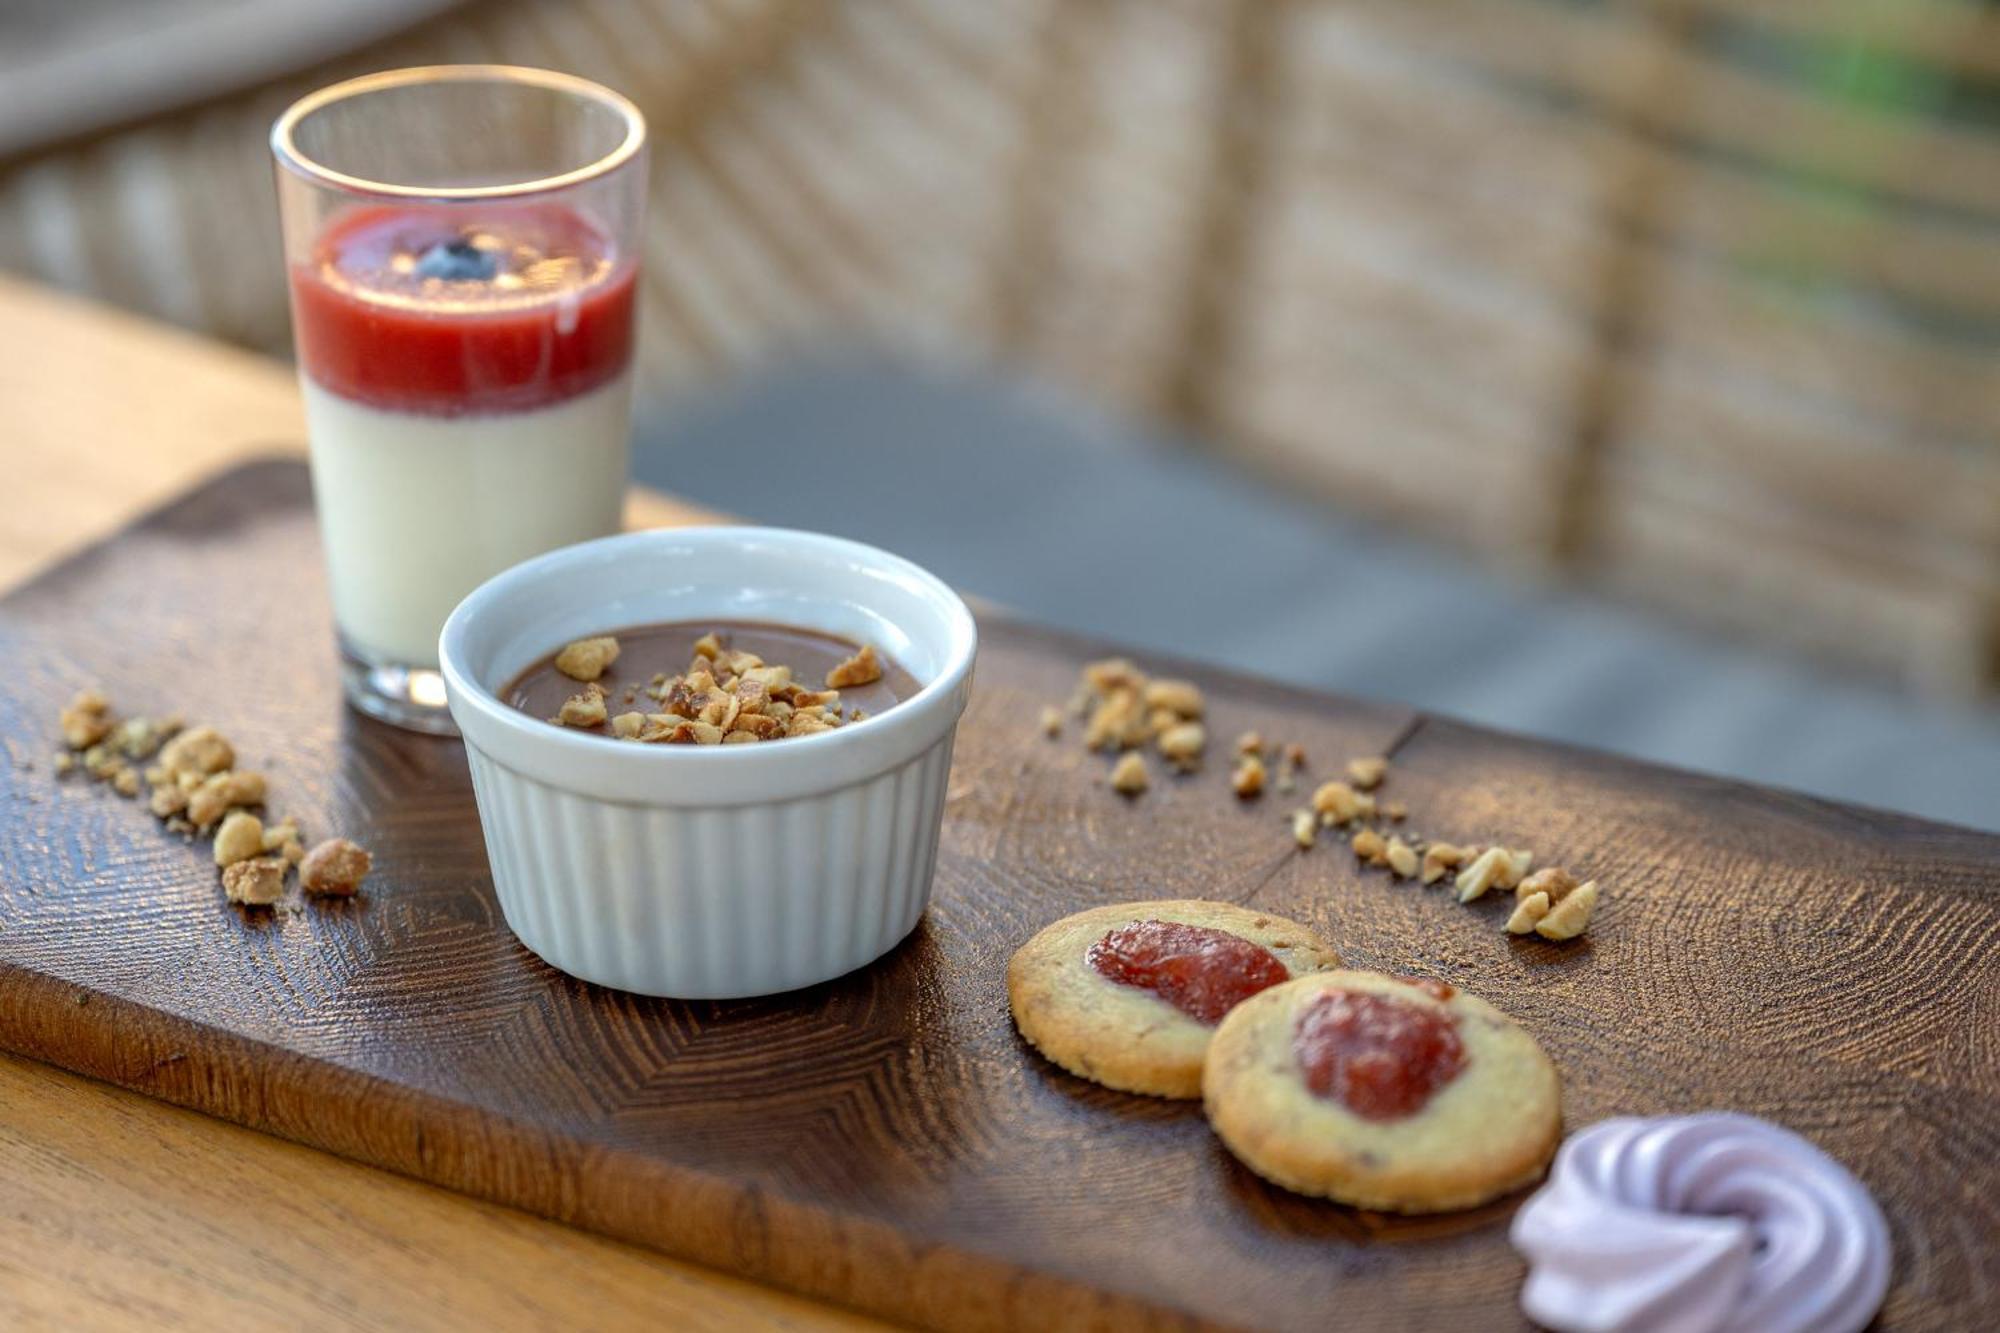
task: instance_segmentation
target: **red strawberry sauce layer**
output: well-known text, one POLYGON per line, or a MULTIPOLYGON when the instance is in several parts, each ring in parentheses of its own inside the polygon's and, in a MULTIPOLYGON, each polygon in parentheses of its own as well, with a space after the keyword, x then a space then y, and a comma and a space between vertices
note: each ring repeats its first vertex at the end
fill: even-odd
POLYGON ((291 273, 298 356, 312 380, 329 391, 372 407, 439 416, 512 412, 549 406, 605 385, 626 370, 633 346, 634 265, 619 262, 610 239, 574 211, 557 204, 505 204, 473 214, 464 206, 417 205, 357 208, 336 216, 316 245, 314 259, 291 273))

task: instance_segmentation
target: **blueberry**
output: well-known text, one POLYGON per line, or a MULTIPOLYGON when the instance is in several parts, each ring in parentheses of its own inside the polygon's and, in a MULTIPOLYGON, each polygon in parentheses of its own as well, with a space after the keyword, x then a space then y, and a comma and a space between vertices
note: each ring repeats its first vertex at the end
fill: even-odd
POLYGON ((494 252, 481 249, 464 236, 432 244, 421 256, 415 270, 418 276, 449 281, 489 281, 497 275, 498 259, 494 252))

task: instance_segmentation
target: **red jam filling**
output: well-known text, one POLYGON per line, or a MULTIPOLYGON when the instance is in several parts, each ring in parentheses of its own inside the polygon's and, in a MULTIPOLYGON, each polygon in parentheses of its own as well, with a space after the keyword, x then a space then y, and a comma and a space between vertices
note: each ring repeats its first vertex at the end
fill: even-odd
POLYGON ((1114 929, 1088 947, 1086 963, 1113 982, 1149 990, 1201 1024, 1214 1025, 1236 1005, 1256 993, 1291 979, 1287 967, 1269 950, 1226 931, 1183 923, 1145 920, 1114 929))
POLYGON ((631 361, 635 267, 618 262, 611 239, 574 211, 554 203, 499 205, 474 215, 457 206, 366 207, 340 214, 319 238, 312 261, 294 268, 291 280, 299 357, 310 378, 333 393, 379 408, 446 416, 526 410, 566 400, 614 380, 631 361))
POLYGON ((1299 1016, 1294 1030, 1294 1048, 1307 1088, 1317 1095, 1338 1101, 1359 1117, 1383 1122, 1415 1114, 1466 1065, 1466 1056, 1451 1014, 1378 993, 1330 990, 1315 998, 1299 1016))

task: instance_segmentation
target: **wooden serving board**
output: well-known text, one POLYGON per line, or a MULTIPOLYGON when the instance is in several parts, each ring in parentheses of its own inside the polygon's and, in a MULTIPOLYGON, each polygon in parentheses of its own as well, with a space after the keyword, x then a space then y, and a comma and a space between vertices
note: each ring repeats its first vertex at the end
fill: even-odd
POLYGON ((1396 750, 1388 794, 1409 804, 1413 829, 1457 841, 1502 840, 1603 880, 1609 896, 1588 939, 1566 946, 1504 936, 1500 902, 1473 905, 1360 869, 1337 841, 1302 855, 1289 842, 1283 796, 1239 804, 1219 760, 1128 805, 1103 784, 1104 760, 1040 736, 1035 717, 1102 647, 987 617, 973 703, 962 726, 932 909, 913 937, 876 967, 803 993, 743 1003, 664 1003, 591 987, 554 972, 515 943, 496 910, 460 747, 376 726, 341 706, 305 472, 288 461, 233 472, 0 602, 0 732, 10 751, 0 832, 0 1045, 302 1142, 840 1302, 925 1324, 1001 1328, 1141 1324, 1488 1329, 1515 1326, 1521 1266, 1504 1238, 1514 1199, 1469 1213, 1410 1221, 1289 1197, 1238 1167, 1208 1133, 1199 1108, 1110 1093, 1054 1070, 1021 1044, 1009 1023, 1001 975, 1010 950, 1044 922, 1090 904, 1160 895, 1246 900, 1315 924, 1357 962, 1440 976, 1494 1000, 1540 1036, 1563 1070, 1568 1121, 1727 1106, 1799 1129, 1853 1167, 1882 1201, 1897 1243, 1887 1328, 1969 1328, 2000 1298, 2000 840, 1200 671, 1219 748, 1246 727, 1305 744, 1322 774, 1349 755, 1396 750), (273 808, 372 845, 378 871, 360 900, 250 916, 224 904, 206 850, 168 835, 136 804, 51 770, 58 702, 95 681, 129 712, 179 711, 222 727, 272 780, 273 808))

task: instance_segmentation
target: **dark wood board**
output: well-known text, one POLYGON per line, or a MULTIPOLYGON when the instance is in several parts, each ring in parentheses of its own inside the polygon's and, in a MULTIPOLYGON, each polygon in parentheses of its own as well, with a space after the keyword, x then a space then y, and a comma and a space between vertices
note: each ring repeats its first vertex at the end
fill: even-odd
POLYGON ((0 734, 9 749, 0 840, 0 1044, 18 1052, 335 1152, 888 1316, 949 1327, 1186 1324, 1487 1330, 1516 1326, 1520 1267, 1503 1234, 1515 1200, 1430 1220, 1396 1220, 1289 1197, 1237 1167, 1208 1134, 1198 1107, 1113 1094, 1059 1073, 1021 1046, 1007 1017, 1001 971, 1012 947, 1052 917, 1117 898, 1203 895, 1249 901, 1314 923, 1359 963, 1437 974, 1492 999, 1539 1035, 1563 1069, 1568 1122, 1723 1106, 1767 1116, 1807 1134, 1857 1170, 1885 1206, 1897 1247, 1884 1327, 1957 1329, 1991 1319, 2000 1291, 2000 839, 1656 768, 1200 670, 1220 743, 1248 727, 1305 743, 1323 772, 1343 757, 1398 747, 1390 787, 1422 832, 1458 841, 1500 839, 1603 879, 1610 895, 1588 939, 1566 947, 1503 936, 1499 902, 1472 906, 1360 869, 1338 843, 1296 853, 1277 796, 1246 806, 1227 795, 1224 763, 1127 804, 1102 785, 1105 761, 1039 735, 1035 717, 1102 647, 987 616, 974 699, 960 733, 933 907, 914 936, 875 968, 801 994, 752 1002, 680 1004, 598 990, 555 973, 514 942, 496 910, 459 746, 380 728, 341 707, 304 469, 276 461, 235 471, 0 601, 0 734), (362 900, 260 918, 224 905, 205 851, 168 835, 136 804, 51 772, 57 703, 82 683, 102 683, 128 712, 179 711, 222 727, 273 778, 273 807, 372 844, 379 870, 362 900))

